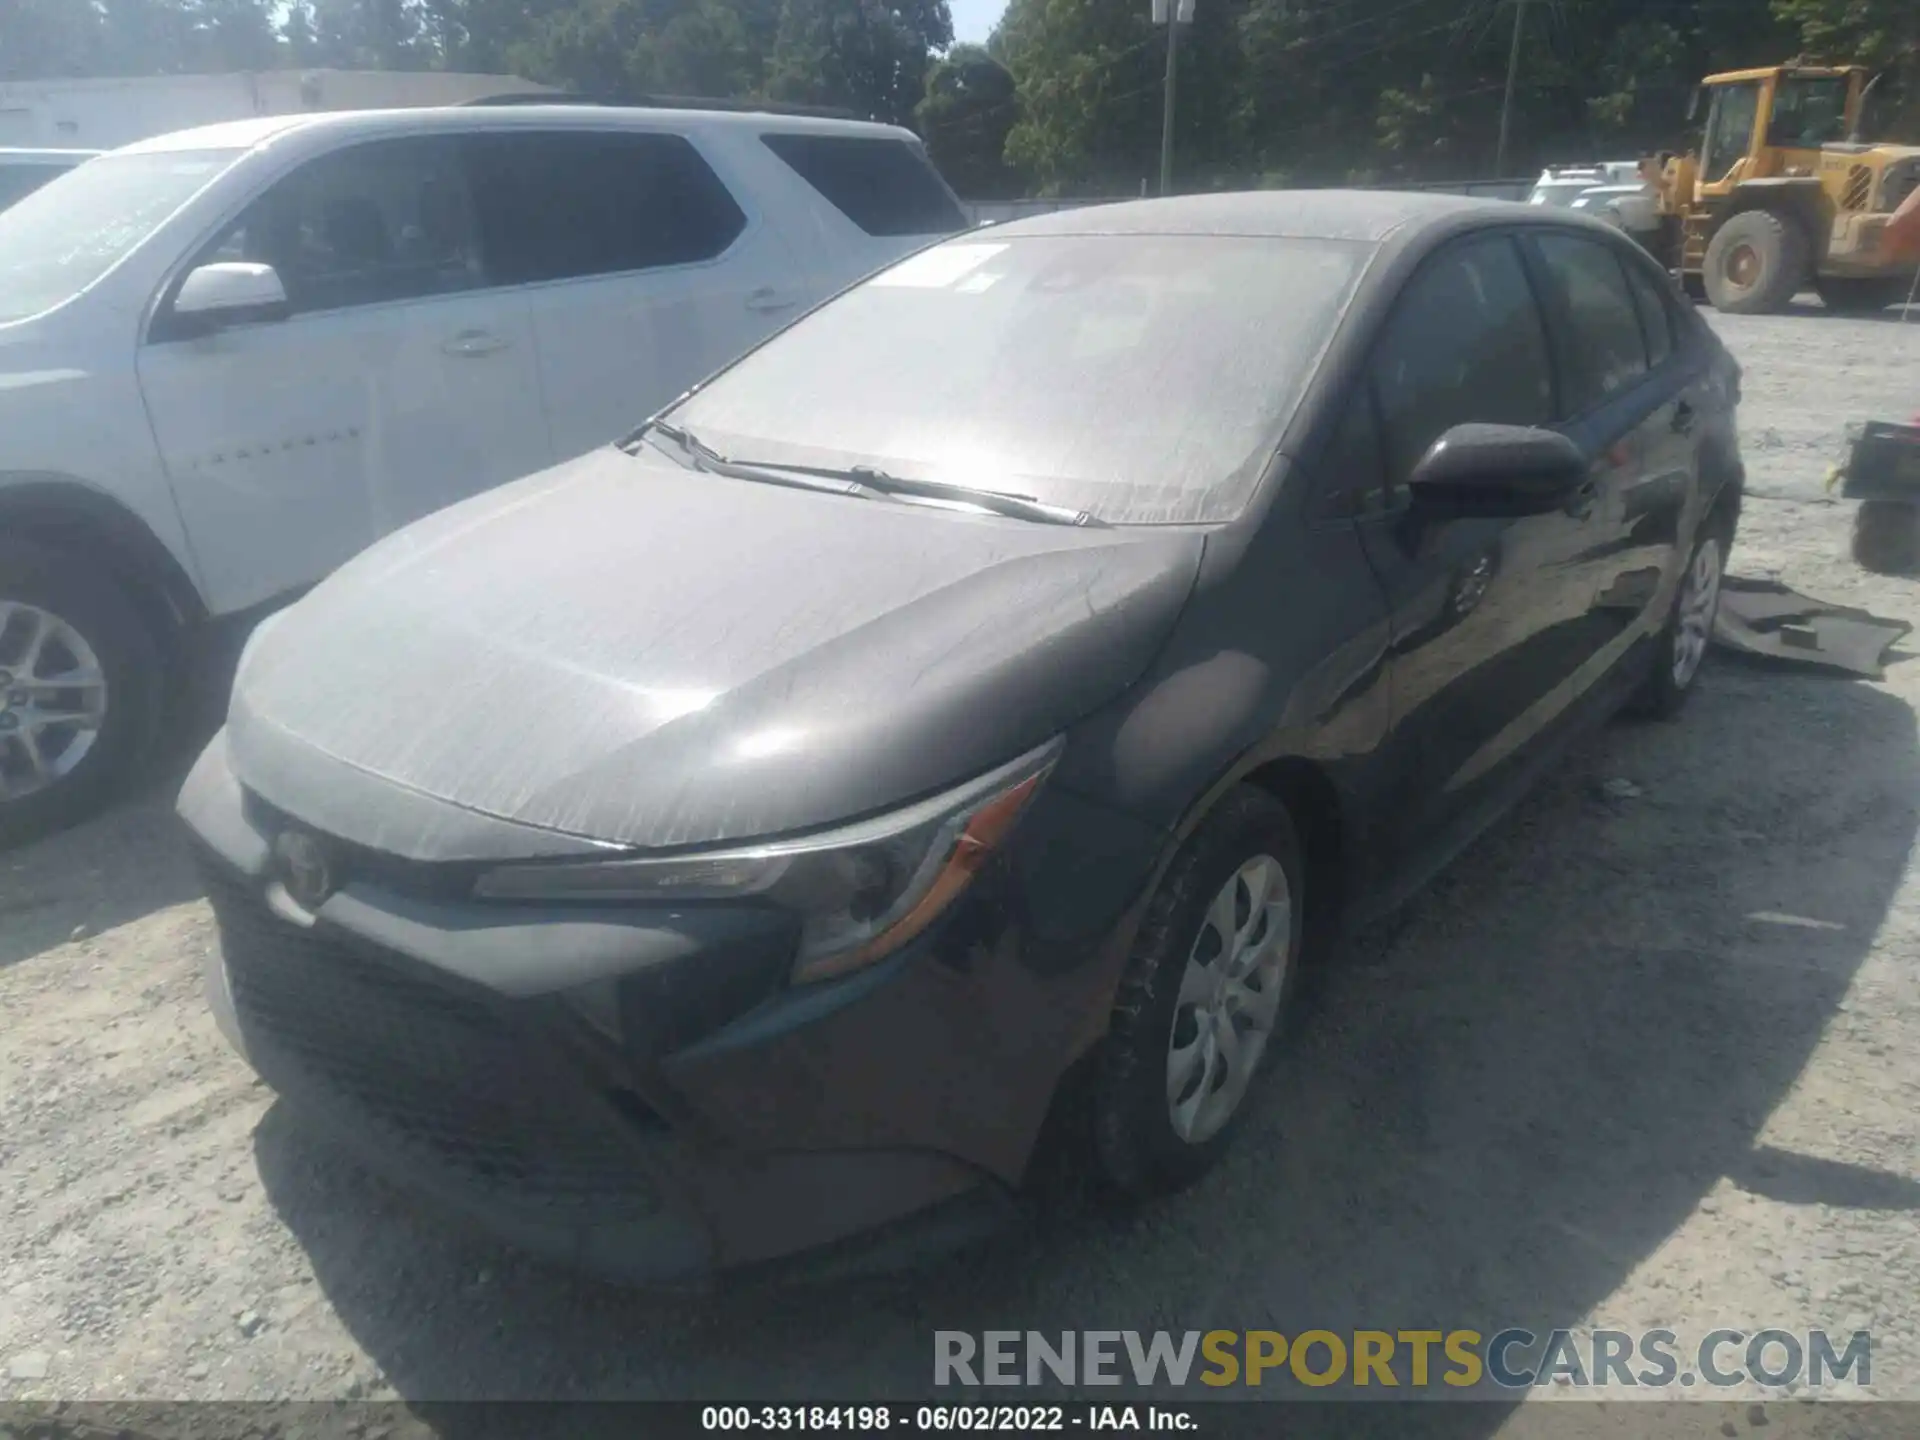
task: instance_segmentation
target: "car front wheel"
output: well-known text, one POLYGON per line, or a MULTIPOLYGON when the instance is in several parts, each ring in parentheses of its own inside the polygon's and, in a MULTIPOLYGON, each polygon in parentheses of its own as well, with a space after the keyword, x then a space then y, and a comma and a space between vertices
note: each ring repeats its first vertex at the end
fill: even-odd
POLYGON ((1298 967, 1304 909, 1304 869, 1296 830, 1284 805, 1259 789, 1243 786, 1229 793, 1181 849, 1155 893, 1137 937, 1096 1070, 1093 1113, 1095 1150, 1103 1177, 1123 1193, 1142 1196, 1176 1190, 1195 1181, 1220 1160, 1245 1112, 1247 1096, 1280 1033, 1298 967))
POLYGON ((108 798, 148 745, 158 707, 160 662, 152 637, 122 591, 76 556, 24 542, 0 543, 0 845, 19 843, 74 822, 108 798))

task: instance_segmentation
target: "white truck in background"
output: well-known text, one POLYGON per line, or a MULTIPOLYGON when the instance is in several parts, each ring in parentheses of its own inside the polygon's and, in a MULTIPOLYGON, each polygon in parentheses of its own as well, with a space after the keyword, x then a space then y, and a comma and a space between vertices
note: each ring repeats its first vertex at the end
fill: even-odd
POLYGON ((444 72, 386 72, 315 69, 193 75, 16 81, 0 83, 0 147, 106 150, 178 130, 233 120, 311 112, 457 105, 506 94, 529 95, 551 90, 514 76, 444 72))
POLYGON ((1532 205, 1577 210, 1608 222, 1644 244, 1657 233, 1659 225, 1655 191, 1640 173, 1639 162, 1630 160, 1571 166, 1547 166, 1526 199, 1532 205))

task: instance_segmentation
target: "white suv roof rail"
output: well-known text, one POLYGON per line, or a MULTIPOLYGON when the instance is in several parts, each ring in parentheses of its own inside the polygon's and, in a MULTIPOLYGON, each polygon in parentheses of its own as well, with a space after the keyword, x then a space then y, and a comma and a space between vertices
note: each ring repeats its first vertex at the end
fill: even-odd
POLYGON ((859 120, 866 118, 846 108, 705 97, 638 95, 630 97, 612 97, 555 92, 512 92, 462 102, 463 107, 508 107, 550 105, 587 105, 623 108, 697 110, 801 116, 826 119, 859 120))

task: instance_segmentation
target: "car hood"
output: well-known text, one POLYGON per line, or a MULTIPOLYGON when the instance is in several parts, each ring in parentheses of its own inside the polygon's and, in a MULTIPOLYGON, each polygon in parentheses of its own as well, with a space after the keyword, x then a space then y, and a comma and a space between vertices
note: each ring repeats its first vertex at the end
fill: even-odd
POLYGON ((227 738, 237 777, 271 804, 349 840, 421 860, 493 857, 517 844, 498 827, 452 822, 448 806, 531 833, 652 849, 795 832, 878 811, 959 782, 1049 738, 1135 681, 1158 650, 1191 588, 1203 543, 1196 531, 1060 527, 811 492, 690 472, 660 456, 606 450, 452 507, 378 543, 255 633, 237 674, 227 738))

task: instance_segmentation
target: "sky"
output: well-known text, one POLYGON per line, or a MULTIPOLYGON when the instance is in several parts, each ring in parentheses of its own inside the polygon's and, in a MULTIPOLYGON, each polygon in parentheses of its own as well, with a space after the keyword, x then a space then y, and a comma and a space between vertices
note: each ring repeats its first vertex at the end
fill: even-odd
POLYGON ((962 42, 984 43, 1006 6, 1006 0, 949 0, 956 40, 962 42))

